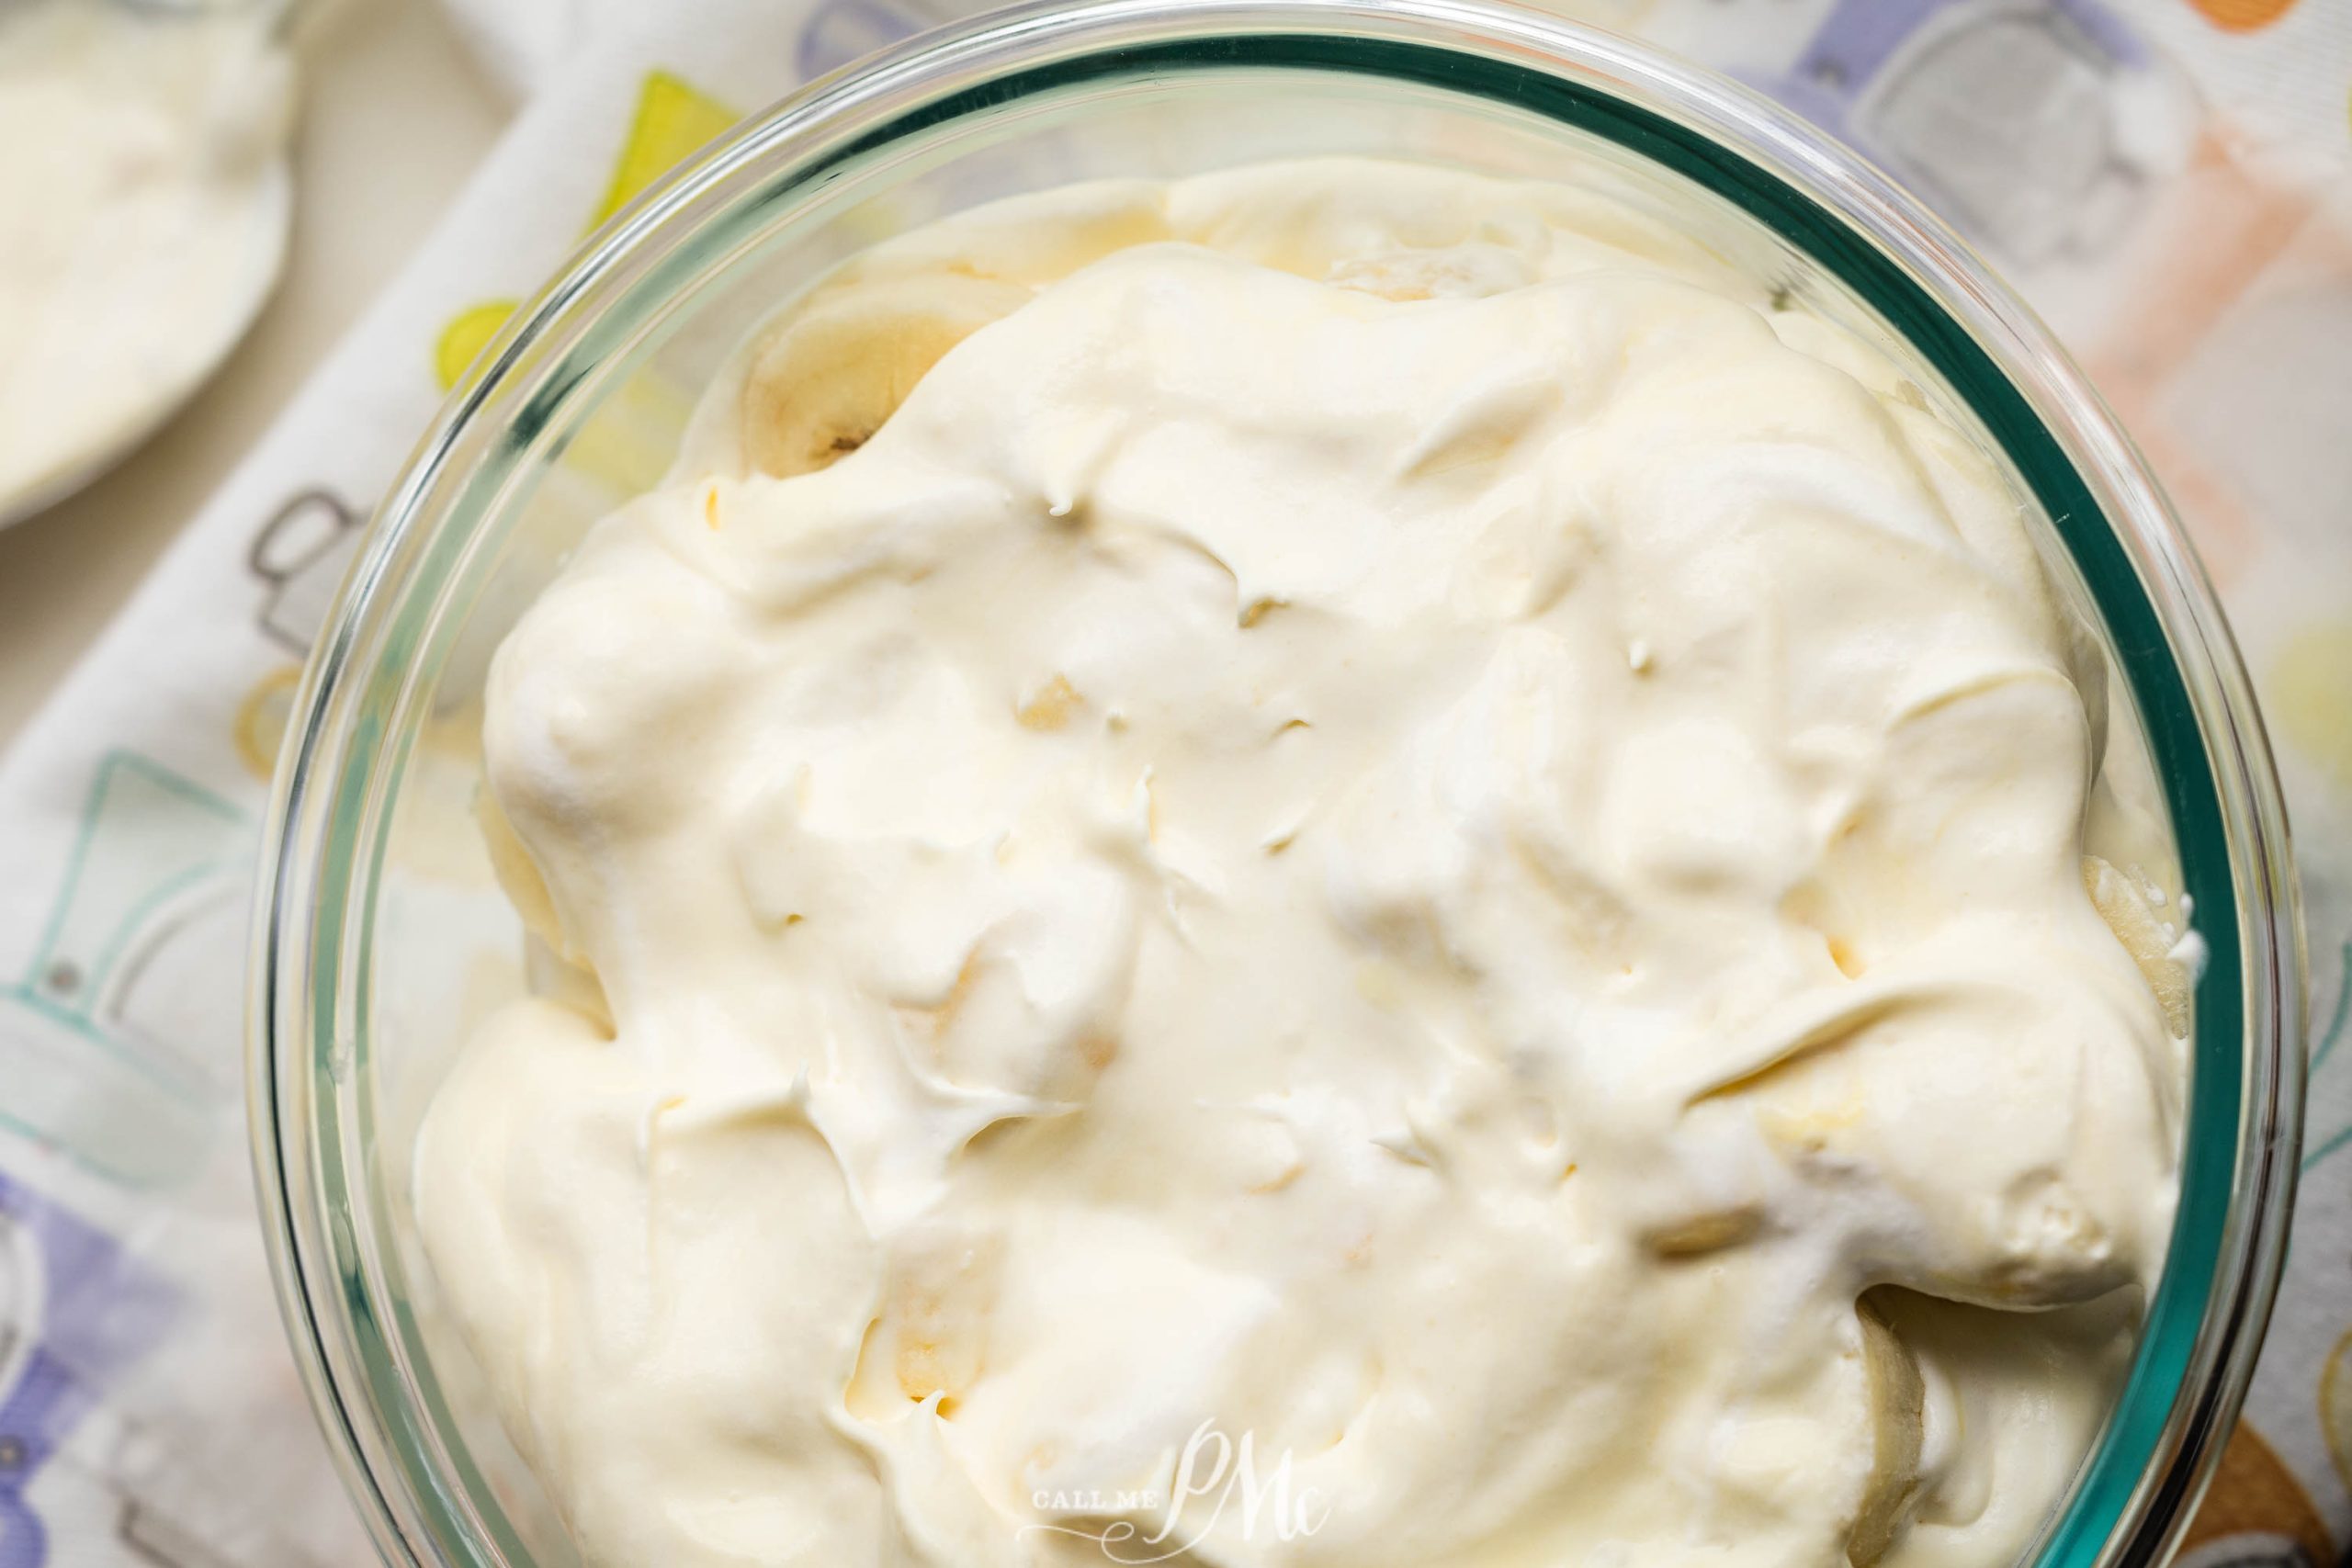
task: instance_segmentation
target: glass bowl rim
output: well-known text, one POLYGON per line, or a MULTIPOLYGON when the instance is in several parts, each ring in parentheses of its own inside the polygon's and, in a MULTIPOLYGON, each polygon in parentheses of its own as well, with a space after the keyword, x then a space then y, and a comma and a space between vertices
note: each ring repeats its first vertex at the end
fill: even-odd
POLYGON ((413 700, 415 606, 437 615, 541 430, 560 423, 579 376, 636 326, 615 299, 645 312, 678 264, 703 272, 718 227, 774 221, 775 200, 813 199, 831 174, 888 145, 1070 85, 1208 68, 1345 72, 1492 99, 1605 138, 1731 200, 1860 295, 1949 379, 2037 492, 2091 589, 2149 730, 2213 957, 2199 983, 2179 1217, 2125 1392, 2080 1477, 2027 1561, 2045 1568, 2160 1562, 2187 1523, 2242 1401, 2281 1268, 2300 1130, 2301 941, 2282 802, 2247 678, 2209 583, 2130 440, 2032 313, 1948 230, 1858 154, 1767 99, 1640 44, 1489 0, 1044 0, 925 34, 801 89, 698 154, 606 224, 491 344, 388 492, 304 672, 265 829, 250 987, 249 1106, 257 1185, 281 1308, 307 1390, 367 1526, 388 1562, 475 1561, 485 1531, 511 1554, 520 1546, 469 1505, 480 1481, 443 1440, 447 1414, 412 1374, 413 1322, 384 1323, 373 1292, 384 1261, 352 1218, 353 1171, 369 1152, 342 1126, 367 1029, 367 971, 386 800, 406 761, 397 716, 413 700), (487 429, 524 433, 485 457, 464 450, 487 429))

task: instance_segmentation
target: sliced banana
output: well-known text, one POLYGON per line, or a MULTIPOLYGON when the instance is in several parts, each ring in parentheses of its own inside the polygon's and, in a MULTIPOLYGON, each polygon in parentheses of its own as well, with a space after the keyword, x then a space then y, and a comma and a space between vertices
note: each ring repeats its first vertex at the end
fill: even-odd
POLYGON ((494 875, 526 926, 525 968, 533 993, 571 1008, 609 1032, 613 1026, 611 1010, 599 980, 585 956, 572 949, 564 935, 560 914, 537 865, 492 793, 486 787, 476 793, 475 812, 494 875))
POLYGON ((2087 855, 2082 862, 2083 883, 2098 911, 2133 960, 2163 1008, 2169 1029, 2176 1038, 2187 1037, 2194 976, 2175 954, 2178 933, 2158 919, 2132 878, 2097 855, 2087 855))
POLYGON ((1754 1238, 1762 1226, 1763 1213, 1753 1205, 1742 1205, 1679 1216, 1641 1232, 1641 1240, 1658 1254, 1674 1258, 1690 1257, 1735 1247, 1754 1238))
POLYGON ((784 478, 821 468, 870 438, 935 363, 966 336, 1016 309, 1040 289, 1115 252, 1168 238, 1163 189, 1156 181, 1102 181, 982 207, 884 243, 848 265, 779 326, 756 351, 743 386, 741 453, 758 471, 784 478))
MULTIPOLYGON (((989 1325, 996 1303, 1002 1260, 1001 1242, 992 1235, 973 1243, 934 1224, 920 1224, 892 1239, 894 1257, 885 1292, 844 1395, 850 1410, 867 1421, 888 1421, 906 1415, 906 1404, 938 1398, 951 1403, 981 1380, 987 1362, 989 1325)), ((940 1414, 952 1415, 952 1403, 942 1404, 940 1414)))
POLYGON ((555 906, 537 866, 493 794, 485 786, 476 795, 476 815, 495 877, 527 930, 557 953, 570 956, 555 906))
POLYGON ((1918 1362, 1875 1305, 1866 1297, 1857 1303, 1867 1391, 1874 1436, 1871 1471, 1848 1539, 1848 1556, 1854 1568, 1868 1568, 1883 1557, 1908 1523, 1922 1489, 1921 1466, 1925 1442, 1926 1383, 1918 1362))
POLYGON ((1031 194, 986 204, 935 224, 920 226, 851 261, 842 276, 875 278, 949 272, 1043 288, 1116 252, 1170 238, 1162 184, 1147 180, 1106 180, 1031 194))
POLYGON ((971 333, 1011 312, 1032 297, 1029 289, 1015 284, 949 272, 861 282, 823 291, 781 326, 755 353, 745 384, 742 407, 745 453, 757 470, 780 478, 820 470, 871 438, 939 359, 971 333))

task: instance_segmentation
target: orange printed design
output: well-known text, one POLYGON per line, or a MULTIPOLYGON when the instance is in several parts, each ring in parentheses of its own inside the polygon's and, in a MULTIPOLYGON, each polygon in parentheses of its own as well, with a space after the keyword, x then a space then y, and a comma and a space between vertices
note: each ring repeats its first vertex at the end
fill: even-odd
POLYGON ((2252 32, 2270 26, 2293 8, 2297 0, 2190 0, 2195 9, 2215 27, 2231 32, 2252 32))
POLYGON ((2233 155, 2223 133, 2208 127, 2188 168, 2153 219, 2144 264, 2112 326, 2083 356, 2093 379, 2143 449, 2179 508, 2206 563, 2224 587, 2240 575, 2267 537, 2284 544, 2334 521, 2309 518, 2313 497, 2334 494, 2333 468, 2347 452, 2332 428, 2314 427, 2310 412, 2330 406, 2317 389, 2341 384, 2346 370, 2333 356, 2352 329, 2352 240, 2304 194, 2262 178, 2233 155))
POLYGON ((2241 1421, 2226 1447, 2211 1486, 2183 1539, 2177 1562, 2191 1568, 2221 1568, 2224 1565, 2305 1562, 2315 1565, 2335 1562, 2335 1550, 2328 1529, 2300 1482, 2249 1421, 2241 1421))

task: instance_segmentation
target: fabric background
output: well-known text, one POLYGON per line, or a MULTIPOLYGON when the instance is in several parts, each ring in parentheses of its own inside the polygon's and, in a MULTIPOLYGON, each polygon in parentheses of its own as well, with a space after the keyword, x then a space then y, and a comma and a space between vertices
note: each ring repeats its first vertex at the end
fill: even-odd
MULTIPOLYGON (((119 620, 0 763, 0 1568, 290 1568, 369 1560, 284 1349, 250 1198, 241 1093, 244 927, 265 783, 298 670, 368 513, 471 354, 593 225, 733 119, 812 75, 965 8, 961 0, 447 0, 489 68, 523 105, 507 136, 413 260, 184 535, 119 620)), ((2334 1563, 2352 1542, 2352 1061, 2345 967, 2352 958, 2352 4, 2314 0, 1562 0, 1561 10, 1662 42, 1782 97, 1903 176, 2022 288, 2091 372, 2164 475, 2220 585, 2261 691, 2294 811, 2312 967, 2311 1112, 2289 1276, 2247 1412, 2187 1549, 2192 1563, 2334 1563)))

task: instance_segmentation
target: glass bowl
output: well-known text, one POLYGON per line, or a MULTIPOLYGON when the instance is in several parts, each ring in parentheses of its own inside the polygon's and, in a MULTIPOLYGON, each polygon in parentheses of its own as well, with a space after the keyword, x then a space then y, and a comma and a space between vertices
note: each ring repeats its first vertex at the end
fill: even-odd
POLYGON ((2143 462, 2048 334, 1974 256, 1876 170, 1761 98, 1626 42, 1532 13, 1452 0, 1096 0, 1007 11, 915 40, 811 86, 727 138, 609 224, 487 351, 390 493, 310 666, 277 779, 254 943, 252 1114, 259 1180, 287 1320, 328 1438, 385 1558, 397 1563, 553 1564, 575 1560, 488 1412, 467 1357, 441 1327, 408 1221, 409 1153, 418 1116, 472 1015, 523 988, 521 927, 496 889, 473 822, 481 692, 488 651, 591 521, 662 475, 700 389, 762 318, 845 255, 893 232, 978 200, 1096 175, 1176 175, 1273 154, 1359 152, 1599 183, 1697 233, 1736 265, 1881 348, 2037 502, 2045 561, 2108 660, 2113 731, 2137 757, 2152 809, 2169 821, 2209 960, 2198 982, 2178 1220, 2120 1400, 2030 1557, 2050 1568, 2160 1562, 2190 1512, 2238 1410, 2273 1294, 2291 1194, 2301 1082, 2301 961, 2279 792, 2246 681, 2211 591, 2143 462))

